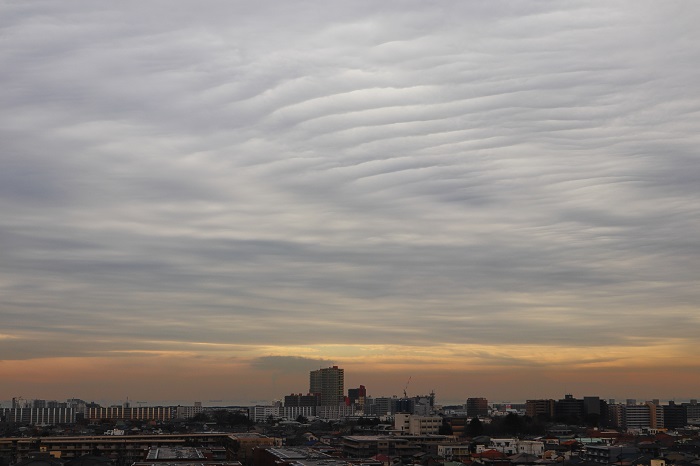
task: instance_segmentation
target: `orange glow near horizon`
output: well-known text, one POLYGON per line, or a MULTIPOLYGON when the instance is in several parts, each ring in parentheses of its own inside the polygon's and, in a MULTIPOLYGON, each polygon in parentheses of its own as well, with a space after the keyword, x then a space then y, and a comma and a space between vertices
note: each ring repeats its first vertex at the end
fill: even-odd
POLYGON ((50 358, 23 360, 6 360, 2 363, 6 399, 16 396, 58 399, 72 397, 95 399, 118 399, 128 397, 151 400, 184 399, 278 399, 289 393, 308 391, 308 370, 284 367, 285 358, 331 361, 346 369, 346 387, 365 385, 373 397, 400 394, 408 377, 412 377, 411 394, 423 394, 435 389, 444 400, 457 400, 478 394, 491 399, 523 399, 535 397, 560 397, 565 392, 596 394, 602 397, 691 397, 700 380, 700 374, 694 361, 681 357, 688 348, 667 343, 662 354, 660 347, 572 348, 561 347, 501 345, 496 346, 450 345, 432 347, 362 346, 345 345, 301 348, 270 347, 250 348, 241 355, 187 351, 114 351, 110 356, 50 358), (260 367, 255 364, 256 358, 270 356, 281 358, 280 366, 260 367))

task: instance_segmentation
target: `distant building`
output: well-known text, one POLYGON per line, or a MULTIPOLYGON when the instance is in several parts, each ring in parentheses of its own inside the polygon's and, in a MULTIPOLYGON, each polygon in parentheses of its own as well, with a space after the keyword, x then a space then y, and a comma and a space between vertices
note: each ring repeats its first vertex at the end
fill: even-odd
POLYGON ((333 406, 344 402, 344 370, 336 366, 315 370, 310 372, 310 388, 309 393, 320 396, 320 405, 325 406, 333 406))
POLYGON ((204 409, 201 402, 195 402, 193 406, 177 406, 175 410, 175 418, 180 419, 190 419, 202 413, 204 409))
POLYGON ((414 411, 414 400, 411 398, 396 398, 392 400, 392 410, 391 408, 392 413, 405 413, 412 414, 414 411))
POLYGON ((44 425, 71 424, 75 422, 76 418, 76 413, 74 409, 65 407, 61 408, 49 408, 45 407, 39 408, 33 408, 26 407, 22 408, 0 408, 0 419, 6 422, 10 422, 22 425, 44 425))
POLYGON ((338 403, 340 404, 325 406, 319 406, 316 408, 317 416, 323 419, 340 419, 350 417, 355 414, 353 407, 349 405, 342 403, 338 403))
POLYGON ((281 403, 278 402, 272 405, 260 405, 252 406, 249 410, 249 415, 250 419, 257 423, 266 421, 270 418, 280 418, 283 408, 281 403))
POLYGON ((665 427, 664 414, 663 407, 659 403, 659 399, 651 401, 645 402, 645 405, 649 406, 649 411, 650 423, 649 427, 653 429, 661 429, 665 427))
POLYGON ((291 394, 284 397, 284 403, 285 407, 290 407, 294 406, 299 407, 314 407, 319 405, 319 395, 309 394, 305 395, 299 394, 291 394))
POLYGON ((624 411, 625 405, 619 404, 614 403, 614 400, 610 400, 608 405, 607 420, 607 425, 610 427, 621 428, 624 424, 624 411))
POLYGON ((484 417, 488 416, 488 402, 486 398, 468 398, 466 404, 467 417, 484 417))
POLYGON ((555 419, 564 422, 578 422, 583 419, 584 409, 583 400, 577 399, 570 394, 566 394, 564 399, 561 399, 555 402, 555 419))
POLYGON ((365 404, 364 411, 365 415, 380 416, 384 416, 393 414, 392 408, 393 398, 385 397, 370 398, 368 397, 365 404))
POLYGON ((414 435, 433 435, 438 434, 443 422, 443 418, 439 416, 422 416, 403 413, 399 413, 394 416, 395 422, 395 430, 399 431, 403 434, 414 435))
POLYGON ((103 419, 120 420, 152 420, 167 421, 173 419, 178 407, 170 406, 141 406, 137 407, 121 406, 111 406, 109 407, 92 407, 87 409, 87 418, 95 420, 103 419))
POLYGON ((700 423, 700 405, 696 399, 691 399, 689 403, 682 403, 686 410, 686 414, 688 423, 696 424, 700 423))
POLYGON ((430 393, 432 394, 421 396, 417 396, 413 397, 414 402, 413 405, 413 414, 426 416, 431 415, 435 413, 434 407, 435 393, 430 393))
POLYGON ((677 404, 673 401, 669 401, 668 405, 663 406, 664 418, 664 426, 669 429, 675 429, 684 427, 688 424, 687 411, 686 406, 677 404))
POLYGON ((359 388, 352 388, 348 389, 348 398, 350 404, 355 404, 360 408, 358 409, 363 409, 367 395, 366 389, 364 385, 360 385, 359 388))
POLYGON ((623 406, 623 427, 628 430, 633 429, 638 429, 651 427, 652 422, 651 419, 651 412, 649 404, 644 404, 634 405, 628 404, 623 406))
POLYGON ((541 399, 537 400, 526 400, 526 415, 534 418, 539 417, 543 417, 548 420, 554 419, 554 415, 555 400, 551 399, 541 399))
POLYGON ((595 396, 584 396, 583 401, 583 412, 584 416, 596 415, 600 416, 601 412, 601 401, 599 397, 595 396))
POLYGON ((300 416, 307 417, 317 415, 317 407, 319 404, 319 396, 311 394, 305 395, 297 394, 286 395, 284 400, 283 417, 290 419, 295 419, 300 416))

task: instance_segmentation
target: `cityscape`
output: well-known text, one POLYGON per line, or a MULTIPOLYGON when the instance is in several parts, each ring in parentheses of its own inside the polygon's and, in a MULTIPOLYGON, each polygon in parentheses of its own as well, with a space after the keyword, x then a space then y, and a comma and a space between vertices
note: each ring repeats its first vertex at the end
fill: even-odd
POLYGON ((0 466, 700 466, 700 1, 578 0, 301 0, 174 0, 100 1, 2 0, 0 4, 0 451, 0 466))
POLYGON ((184 406, 149 406, 142 402, 105 406, 79 399, 60 401, 12 399, 12 407, 0 408, 0 427, 4 431, 0 443, 0 460, 6 465, 34 466, 68 464, 102 465, 155 464, 166 461, 177 466, 206 465, 254 466, 283 465, 287 466, 360 465, 498 465, 502 466, 556 464, 573 465, 613 464, 619 466, 696 465, 700 451, 700 405, 696 399, 685 402, 628 399, 618 402, 594 396, 575 397, 568 393, 560 399, 534 399, 519 403, 494 403, 483 397, 468 397, 462 405, 441 405, 435 393, 409 396, 410 378, 401 396, 371 397, 364 385, 345 389, 345 369, 333 366, 310 371, 308 392, 293 393, 267 405, 212 407, 199 402, 184 406))

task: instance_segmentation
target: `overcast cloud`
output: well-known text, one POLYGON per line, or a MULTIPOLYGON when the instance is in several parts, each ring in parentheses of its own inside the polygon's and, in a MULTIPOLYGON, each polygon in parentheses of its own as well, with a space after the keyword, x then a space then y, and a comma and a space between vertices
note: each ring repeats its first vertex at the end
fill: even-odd
MULTIPOLYGON (((5 2, 0 7, 0 268, 0 355, 7 360, 104 354, 129 350, 159 351, 204 344, 230 355, 241 355, 234 346, 259 348, 250 365, 258 370, 284 365, 285 346, 374 344, 428 346, 516 344, 587 348, 668 343, 697 348, 700 294, 700 46, 700 5, 693 1, 549 2, 182 2, 5 2)), ((316 352, 288 360, 298 365, 339 358, 316 352)), ((517 360, 519 356, 491 354, 488 361, 517 360)))

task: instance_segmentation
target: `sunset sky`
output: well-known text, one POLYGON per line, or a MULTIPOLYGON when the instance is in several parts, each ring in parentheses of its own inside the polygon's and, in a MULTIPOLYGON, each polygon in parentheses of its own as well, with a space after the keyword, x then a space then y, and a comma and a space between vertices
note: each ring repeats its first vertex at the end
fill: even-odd
POLYGON ((308 390, 308 370, 335 364, 346 369, 346 388, 364 384, 372 396, 400 395, 410 377, 409 396, 436 390, 438 402, 458 402, 479 395, 492 401, 591 395, 607 398, 700 399, 700 3, 693 1, 347 1, 175 1, 72 2, 6 0, 0 7, 0 401, 14 397, 101 400, 226 400, 264 402, 308 390))

